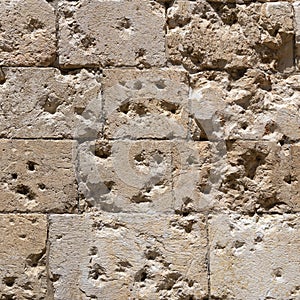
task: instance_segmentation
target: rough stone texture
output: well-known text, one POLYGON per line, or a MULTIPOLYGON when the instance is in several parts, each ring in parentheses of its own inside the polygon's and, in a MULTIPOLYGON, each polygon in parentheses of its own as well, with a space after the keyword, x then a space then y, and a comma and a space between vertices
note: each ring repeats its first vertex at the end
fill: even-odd
POLYGON ((207 137, 212 141, 244 139, 242 140, 266 140, 280 143, 285 142, 294 142, 300 140, 300 117, 298 109, 300 102, 300 79, 299 74, 292 75, 285 78, 279 75, 269 75, 267 72, 255 69, 250 69, 245 72, 233 75, 226 72, 212 71, 205 71, 191 76, 190 112, 193 117, 195 125, 192 129, 192 136, 196 141, 201 135, 201 131, 205 131, 207 137))
POLYGON ((298 70, 300 69, 300 1, 296 1, 293 3, 293 7, 295 16, 294 20, 295 30, 295 53, 298 70))
POLYGON ((56 138, 60 137, 71 138, 80 134, 80 126, 83 122, 87 123, 84 128, 91 133, 91 126, 97 125, 99 133, 102 130, 100 124, 89 125, 92 121, 92 117, 86 122, 86 116, 93 105, 98 105, 98 108, 94 109, 92 113, 97 114, 97 110, 101 110, 100 85, 97 80, 97 74, 93 74, 83 70, 64 75, 59 70, 52 68, 3 68, 4 82, 0 87, 0 137, 35 138, 56 138))
POLYGON ((0 224, 1 228, 0 235, 0 295, 0 299, 16 299, 20 300, 31 299, 45 299, 47 289, 46 256, 46 250, 47 228, 46 216, 34 214, 21 215, 17 214, 0 214, 0 224))
POLYGON ((233 73, 251 67, 256 67, 267 70, 287 71, 293 67, 293 13, 292 4, 287 2, 265 3, 237 4, 208 2, 199 0, 195 2, 189 1, 179 1, 168 9, 168 31, 167 36, 168 60, 174 64, 182 65, 188 70, 193 72, 205 69, 225 69, 233 73))
POLYGON ((207 241, 205 225, 205 218, 201 216, 190 216, 186 217, 158 215, 145 215, 119 214, 114 216, 106 215, 85 214, 81 216, 52 215, 50 219, 50 252, 49 256, 50 266, 50 277, 52 275, 54 299, 101 299, 105 300, 116 299, 205 299, 208 291, 206 265, 206 247, 207 241))
POLYGON ((66 67, 89 66, 161 66, 165 64, 164 34, 164 27, 165 23, 164 16, 164 7, 154 1, 145 1, 141 0, 131 1, 124 0, 116 1, 80 0, 74 3, 66 1, 59 2, 59 11, 60 15, 59 22, 60 35, 59 38, 59 62, 61 66, 66 67))
POLYGON ((0 212, 7 212, 73 212, 77 207, 77 195, 74 168, 72 161, 72 141, 16 140, 0 140, 0 147, 1 158, 0 163, 0 212))
POLYGON ((299 171, 296 171, 295 165, 299 158, 299 147, 287 145, 282 146, 273 142, 263 142, 241 141, 239 142, 227 143, 228 149, 227 156, 228 166, 220 189, 224 194, 220 202, 221 207, 226 207, 232 210, 249 213, 260 212, 299 212, 300 206, 299 197, 297 193, 299 190, 299 171))
POLYGON ((125 70, 113 69, 104 71, 103 90, 104 112, 106 116, 106 121, 104 135, 109 139, 170 139, 177 138, 186 139, 188 135, 189 117, 189 96, 188 77, 186 72, 174 69, 154 69, 141 71, 134 69, 125 70))
POLYGON ((300 273, 299 248, 299 215, 275 215, 257 216, 249 217, 237 215, 227 215, 221 214, 216 216, 212 216, 209 222, 210 256, 210 283, 212 299, 229 299, 242 300, 247 299, 251 300, 262 299, 291 299, 295 300, 300 298, 300 279, 298 275, 300 273))
POLYGON ((56 17, 52 6, 44 0, 18 0, 12 1, 2 0, 0 4, 0 66, 47 66, 55 61, 56 49, 56 36, 55 32, 56 28, 55 21, 56 17))
POLYGON ((172 142, 162 141, 121 141, 107 142, 99 140, 95 143, 85 142, 77 146, 78 158, 76 167, 79 185, 79 190, 82 194, 81 209, 98 209, 106 211, 118 212, 122 211, 127 212, 185 212, 200 211, 213 205, 210 196, 205 194, 210 188, 210 162, 213 157, 212 149, 209 143, 198 144, 193 142, 177 141, 172 142))

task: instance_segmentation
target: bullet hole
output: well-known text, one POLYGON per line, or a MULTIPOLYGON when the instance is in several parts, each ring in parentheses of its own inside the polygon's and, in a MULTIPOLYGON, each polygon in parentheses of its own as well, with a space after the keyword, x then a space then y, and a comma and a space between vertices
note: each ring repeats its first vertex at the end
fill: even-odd
POLYGON ((95 263, 91 268, 90 272, 89 270, 88 278, 92 278, 92 279, 96 280, 100 277, 98 276, 104 275, 106 274, 105 269, 106 268, 104 268, 97 263, 95 263))
POLYGON ((142 269, 136 273, 135 277, 134 278, 135 281, 138 282, 144 282, 147 278, 148 276, 146 268, 144 268, 142 269))
POLYGON ((274 271, 275 278, 276 277, 282 277, 282 269, 280 268, 276 268, 274 271))
POLYGON ((5 74, 1 68, 0 69, 0 84, 4 84, 6 80, 5 75, 5 74))
POLYGON ((92 246, 89 250, 89 255, 96 255, 98 252, 98 248, 96 246, 92 246))
POLYGON ((142 82, 138 80, 134 83, 134 85, 133 86, 135 90, 140 90, 142 87, 142 82))
POLYGON ((41 29, 45 26, 44 25, 41 21, 37 20, 39 19, 31 18, 28 25, 27 25, 26 29, 31 32, 35 31, 36 30, 41 29))
POLYGON ((18 236, 22 239, 25 239, 27 235, 25 234, 21 234, 18 236))
POLYGON ((45 190, 46 187, 45 184, 41 183, 39 184, 38 185, 39 189, 41 190, 45 190))
POLYGON ((168 101, 161 101, 161 103, 160 103, 162 108, 167 111, 172 112, 170 113, 175 114, 177 111, 179 107, 179 105, 174 103, 166 102, 168 101))
POLYGON ((11 176, 12 179, 16 180, 18 178, 18 174, 16 173, 12 173, 11 176))
POLYGON ((139 204, 140 203, 152 202, 152 201, 149 197, 145 195, 140 192, 136 195, 135 195, 131 198, 131 202, 139 204))
POLYGON ((27 167, 29 171, 35 171, 35 165, 37 164, 31 161, 28 161, 27 163, 27 167))
POLYGON ((95 145, 95 156, 99 157, 100 158, 106 159, 107 158, 111 155, 111 145, 106 142, 102 141, 97 141, 95 145))
POLYGON ((126 114, 129 112, 129 106, 130 106, 129 102, 127 102, 121 105, 120 106, 118 110, 123 113, 126 114))
POLYGON ((17 277, 5 277, 4 279, 3 277, 3 282, 6 286, 11 287, 14 285, 16 278, 17 277))
POLYGON ((289 184, 293 183, 292 182, 292 178, 290 174, 288 176, 287 174, 284 178, 284 181, 289 184))
POLYGON ((36 196, 34 192, 32 191, 31 190, 28 186, 21 184, 16 186, 15 191, 20 194, 25 195, 29 200, 33 200, 35 197, 36 196))
POLYGON ((161 80, 155 82, 156 87, 159 89, 164 89, 166 86, 165 81, 161 79, 161 80))
POLYGON ((243 247, 245 243, 246 242, 241 241, 238 241, 238 240, 234 242, 234 247, 238 249, 239 248, 243 247))
POLYGON ((75 106, 74 111, 77 115, 82 115, 85 110, 85 108, 81 107, 76 107, 75 106))

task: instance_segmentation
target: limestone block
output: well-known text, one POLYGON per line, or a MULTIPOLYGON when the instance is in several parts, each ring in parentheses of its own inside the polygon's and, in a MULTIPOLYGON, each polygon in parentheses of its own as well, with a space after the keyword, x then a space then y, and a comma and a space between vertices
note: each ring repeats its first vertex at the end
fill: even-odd
POLYGON ((77 195, 74 169, 72 161, 72 141, 22 140, 1 140, 0 145, 1 158, 0 163, 0 211, 3 212, 71 212, 77 208, 77 195))
POLYGON ((294 14, 295 14, 294 18, 295 32, 295 41, 296 45, 295 46, 295 53, 297 65, 298 71, 300 68, 300 1, 295 1, 293 4, 294 14))
POLYGON ((202 211, 212 206, 212 199, 208 193, 211 188, 211 181, 213 166, 211 162, 215 157, 208 142, 204 143, 180 141, 156 141, 150 140, 128 141, 111 141, 97 140, 99 141, 78 143, 76 147, 76 172, 79 190, 82 195, 81 208, 86 211, 101 210, 113 212, 176 212, 185 214, 195 211, 202 211))
POLYGON ((186 72, 173 69, 158 69, 144 70, 128 69, 124 70, 118 69, 104 70, 103 87, 104 110, 106 118, 104 134, 109 139, 140 139, 144 138, 159 139, 168 139, 179 138, 184 139, 188 136, 189 116, 189 102, 188 95, 189 93, 188 80, 186 72))
POLYGON ((4 81, 0 86, 0 137, 35 138, 71 138, 78 135, 83 135, 82 128, 84 123, 84 131, 88 131, 89 134, 95 130, 101 131, 100 120, 101 105, 100 92, 100 84, 97 80, 97 74, 90 73, 85 70, 71 72, 70 74, 61 74, 59 70, 52 68, 3 68, 4 77, 4 81))
MULTIPOLYGON (((300 205, 299 198, 294 190, 299 186, 298 177, 294 175, 295 171, 292 166, 294 164, 289 144, 281 146, 276 143, 269 142, 237 141, 237 142, 227 142, 227 157, 228 167, 224 175, 224 178, 220 189, 225 195, 220 202, 220 205, 236 211, 251 213, 256 211, 261 212, 299 212, 300 205)), ((298 161, 298 156, 294 152, 294 159, 298 161)), ((294 149, 295 152, 299 149, 294 149)))
POLYGON ((191 76, 190 112, 193 119, 192 136, 194 140, 198 140, 206 136, 208 140, 212 141, 231 140, 266 140, 280 143, 296 141, 300 139, 300 115, 298 111, 300 95, 299 87, 300 77, 298 74, 284 78, 280 76, 274 76, 260 70, 249 69, 245 72, 233 74, 229 74, 225 72, 214 71, 202 72, 191 76))
POLYGON ((164 35, 164 28, 165 24, 164 15, 164 7, 154 1, 129 1, 125 0, 117 1, 80 0, 75 2, 63 1, 59 4, 59 12, 60 16, 59 21, 60 34, 59 43, 59 62, 62 67, 95 66, 143 66, 147 67, 154 66, 161 66, 165 64, 164 35))
POLYGON ((295 199, 298 209, 300 205, 300 145, 299 143, 297 144, 291 145, 291 176, 287 178, 289 183, 293 186, 291 186, 292 194, 292 198, 295 199))
POLYGON ((225 69, 232 72, 258 66, 266 70, 291 71, 293 67, 293 13, 292 4, 287 2, 239 4, 209 2, 201 1, 179 1, 168 9, 168 31, 167 36, 168 58, 171 63, 177 65, 183 65, 187 70, 194 72, 205 69, 225 69))
POLYGON ((45 299, 47 290, 46 269, 46 250, 47 228, 46 216, 34 214, 19 215, 17 214, 0 214, 0 222, 1 226, 0 237, 1 252, 0 259, 0 299, 16 299, 20 300, 31 299, 45 299))
POLYGON ((54 296, 54 300, 69 299, 79 300, 92 299, 106 300, 115 299, 150 299, 207 299, 206 245, 207 246, 205 222, 205 218, 193 216, 183 217, 178 216, 125 214, 107 215, 87 214, 83 215, 50 215, 50 221, 49 238, 50 242, 49 265, 50 276, 52 276, 54 296))
POLYGON ((56 50, 56 37, 55 12, 51 5, 44 0, 18 0, 16 1, 1 1, 0 6, 0 66, 48 66, 55 60, 56 50))
POLYGON ((264 299, 300 299, 300 293, 299 289, 300 281, 298 274, 300 273, 300 262, 299 215, 269 215, 248 217, 239 215, 222 215, 212 216, 209 222, 210 258, 210 278, 211 294, 212 298, 220 299, 241 300, 247 299, 251 300, 264 299))

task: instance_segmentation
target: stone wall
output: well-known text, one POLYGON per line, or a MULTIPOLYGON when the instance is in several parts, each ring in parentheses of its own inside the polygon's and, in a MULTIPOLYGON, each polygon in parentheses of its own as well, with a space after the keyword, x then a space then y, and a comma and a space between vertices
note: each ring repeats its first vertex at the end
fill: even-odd
POLYGON ((300 1, 202 0, 197 1, 139 0, 0 0, 0 225, 0 300, 45 299, 54 300, 169 300, 271 300, 300 300, 300 295, 300 70, 300 1))

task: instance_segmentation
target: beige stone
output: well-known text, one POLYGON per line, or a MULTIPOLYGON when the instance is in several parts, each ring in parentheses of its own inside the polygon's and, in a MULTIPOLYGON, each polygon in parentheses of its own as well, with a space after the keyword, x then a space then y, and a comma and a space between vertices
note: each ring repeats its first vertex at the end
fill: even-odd
POLYGON ((210 141, 239 140, 263 140, 277 142, 287 141, 292 142, 300 139, 300 116, 298 112, 298 107, 300 104, 299 82, 300 78, 298 74, 292 75, 285 78, 280 76, 270 75, 266 72, 260 70, 250 69, 245 72, 230 74, 226 72, 212 71, 205 71, 191 76, 190 111, 195 126, 191 128, 193 140, 201 140, 201 136, 206 136, 210 141), (203 130, 206 134, 200 134, 203 130))
POLYGON ((299 212, 300 204, 298 195, 295 191, 299 185, 298 178, 293 169, 298 159, 297 148, 293 148, 295 153, 291 155, 290 145, 282 145, 270 142, 238 141, 236 142, 227 142, 227 163, 228 165, 220 190, 224 194, 219 204, 222 207, 241 212, 252 213, 256 211, 261 212, 299 212))
POLYGON ((188 137, 189 116, 189 96, 188 77, 186 72, 174 69, 157 69, 145 70, 127 69, 125 70, 115 69, 104 71, 103 86, 103 91, 104 111, 106 118, 104 133, 106 138, 111 139, 172 139, 176 138, 185 139, 188 137))
POLYGON ((5 0, 0 2, 0 66, 47 66, 54 62, 56 53, 56 37, 55 12, 51 5, 44 0, 25 0, 9 1, 5 0))
POLYGON ((63 75, 59 70, 52 68, 3 68, 3 72, 5 77, 5 82, 0 87, 0 137, 35 138, 69 138, 87 135, 95 135, 94 130, 101 132, 100 117, 101 111, 100 84, 97 80, 99 75, 83 70, 63 75))
POLYGON ((14 214, 0 214, 0 222, 1 226, 0 237, 0 254, 0 299, 16 299, 20 300, 31 299, 45 299, 47 290, 46 267, 46 250, 47 228, 46 216, 35 214, 28 214, 24 215, 14 214))
POLYGON ((131 141, 115 141, 107 142, 99 139, 96 143, 86 141, 77 145, 76 166, 79 191, 83 195, 81 203, 82 210, 100 210, 116 212, 145 212, 149 213, 160 212, 176 212, 184 214, 196 211, 204 211, 213 205, 212 199, 208 193, 212 187, 211 184, 212 168, 210 164, 215 158, 212 147, 208 142, 203 143, 180 141, 153 141, 149 140, 131 141))
POLYGON ((210 280, 211 294, 212 298, 223 299, 246 300, 269 299, 300 299, 300 293, 299 288, 300 280, 298 275, 300 272, 300 263, 299 259, 300 255, 299 222, 299 215, 269 215, 248 217, 239 215, 222 215, 212 216, 209 223, 210 257, 210 280))
POLYGON ((233 72, 256 66, 266 70, 291 71, 293 67, 293 12, 292 5, 287 2, 266 3, 236 4, 209 2, 201 1, 179 1, 168 9, 168 22, 167 45, 168 58, 171 63, 177 65, 182 65, 188 70, 193 72, 205 69, 223 69, 233 72))
POLYGON ((300 67, 300 1, 296 1, 293 3, 294 15, 295 35, 295 53, 297 65, 298 71, 300 67))
POLYGON ((51 215, 50 220, 50 229, 49 234, 50 246, 49 261, 50 275, 52 276, 54 296, 54 300, 69 299, 99 299, 103 300, 118 299, 204 299, 207 294, 206 248, 207 242, 206 238, 205 218, 193 216, 186 217, 159 215, 142 215, 128 214, 106 215, 84 214, 86 215, 51 215))
POLYGON ((59 42, 59 62, 62 67, 95 66, 143 66, 147 67, 152 66, 161 66, 165 64, 164 31, 165 22, 164 15, 164 7, 154 1, 129 1, 125 0, 117 1, 94 1, 82 0, 77 2, 61 1, 59 5, 59 27, 60 31, 59 42))
POLYGON ((289 183, 291 184, 292 198, 295 199, 295 203, 297 206, 299 211, 300 203, 300 144, 298 143, 294 145, 291 145, 291 176, 287 178, 289 183))
POLYGON ((1 158, 0 165, 0 212, 71 212, 77 209, 77 194, 74 170, 74 166, 72 162, 72 141, 66 141, 24 140, 1 140, 0 145, 1 158))

